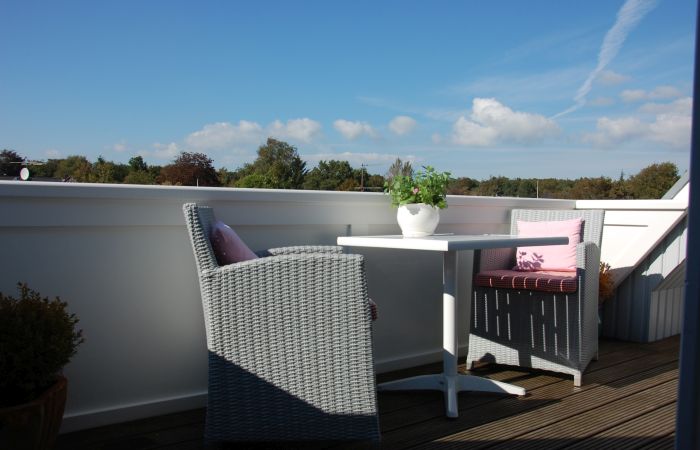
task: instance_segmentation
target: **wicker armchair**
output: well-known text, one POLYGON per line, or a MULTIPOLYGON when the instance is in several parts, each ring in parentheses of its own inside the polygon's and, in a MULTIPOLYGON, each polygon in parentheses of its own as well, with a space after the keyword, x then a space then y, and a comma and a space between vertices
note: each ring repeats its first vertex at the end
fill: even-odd
POLYGON ((182 206, 195 256, 201 291, 209 356, 209 377, 205 438, 210 441, 342 440, 356 439, 379 440, 379 433, 371 341, 371 322, 362 255, 342 254, 342 248, 331 246, 288 247, 268 250, 259 254, 265 257, 219 267, 209 241, 209 228, 214 219, 212 209, 191 203, 182 206))
MULTIPOLYGON (((548 370, 573 375, 575 386, 580 386, 582 374, 593 357, 597 359, 598 343, 598 293, 600 250, 602 235, 604 211, 592 210, 513 210, 511 217, 511 234, 517 234, 517 221, 550 221, 583 218, 582 241, 577 246, 576 292, 570 293, 558 293, 519 289, 508 289, 478 286, 475 282, 472 304, 470 335, 467 362, 470 367, 474 361, 489 362, 548 370)), ((496 249, 481 251, 478 270, 511 269, 515 264, 515 249, 496 249)))

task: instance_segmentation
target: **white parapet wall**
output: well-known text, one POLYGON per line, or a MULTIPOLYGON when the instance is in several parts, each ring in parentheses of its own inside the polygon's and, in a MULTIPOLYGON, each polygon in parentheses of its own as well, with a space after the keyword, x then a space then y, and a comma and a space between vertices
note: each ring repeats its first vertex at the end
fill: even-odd
MULTIPOLYGON (((86 340, 64 372, 69 380, 69 396, 62 432, 204 406, 207 387, 207 356, 198 281, 181 208, 184 202, 196 202, 214 207, 218 217, 232 226, 253 249, 310 244, 334 245, 340 235, 398 234, 399 230, 387 195, 364 193, 21 182, 0 182, 0 241, 4 252, 0 291, 11 294, 20 280, 47 296, 59 296, 69 303, 69 310, 78 314, 86 340)), ((351 249, 365 255, 370 296, 378 303, 380 317, 374 326, 376 371, 380 372, 441 360, 441 255, 398 250, 351 249)), ((574 209, 575 201, 450 196, 437 232, 472 233, 508 232, 509 211, 514 208, 543 208, 574 209)), ((463 252, 462 263, 460 318, 466 324, 469 309, 464 294, 470 289, 471 253, 463 252)), ((460 336, 463 347, 467 336, 460 336)))

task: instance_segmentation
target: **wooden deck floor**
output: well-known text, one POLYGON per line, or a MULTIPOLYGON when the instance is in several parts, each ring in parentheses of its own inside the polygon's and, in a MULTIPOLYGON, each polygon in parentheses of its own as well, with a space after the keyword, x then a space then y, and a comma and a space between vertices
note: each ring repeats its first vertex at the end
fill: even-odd
MULTIPOLYGON (((521 449, 587 448, 604 449, 673 449, 678 375, 679 338, 675 337, 646 345, 613 341, 601 341, 600 360, 592 363, 583 378, 584 387, 574 388, 570 377, 544 372, 528 372, 505 367, 485 367, 473 371, 479 375, 517 384, 527 389, 528 394, 520 398, 499 395, 462 393, 459 398, 460 418, 450 419, 445 418, 442 394, 434 392, 386 392, 379 395, 380 425, 382 432, 382 444, 374 445, 359 442, 347 443, 334 442, 230 445, 225 448, 323 448, 346 449, 369 448, 401 449, 406 448, 429 449, 521 449)), ((167 449, 171 450, 202 449, 204 409, 175 414, 61 435, 55 447, 59 450, 167 449)), ((379 376, 379 382, 411 375, 441 371, 438 364, 379 376)))

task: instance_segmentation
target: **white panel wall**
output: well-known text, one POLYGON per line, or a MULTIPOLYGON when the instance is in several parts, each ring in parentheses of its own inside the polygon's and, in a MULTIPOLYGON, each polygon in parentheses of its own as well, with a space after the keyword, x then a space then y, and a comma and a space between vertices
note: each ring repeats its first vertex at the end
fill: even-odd
MULTIPOLYGON (((46 296, 60 296, 79 317, 87 340, 65 371, 69 381, 69 395, 63 432, 203 406, 206 392, 206 348, 200 299, 193 257, 181 210, 182 203, 193 201, 213 206, 218 216, 235 228, 252 249, 305 244, 334 244, 338 235, 398 234, 399 230, 388 197, 382 194, 169 187, 44 183, 0 182, 0 240, 5 251, 0 275, 0 292, 14 291, 16 282, 23 281, 46 296)), ((376 368, 380 372, 441 359, 441 255, 397 250, 351 249, 365 255, 370 296, 379 304, 380 318, 374 328, 376 368)), ((501 198, 459 197, 449 197, 449 208, 442 211, 438 232, 481 233, 507 232, 511 208, 574 208, 574 201, 501 198)), ((471 254, 465 251, 460 260, 465 274, 471 273, 471 254)), ((461 323, 466 323, 468 306, 463 297, 460 304, 461 323)), ((463 295, 471 287, 468 275, 460 280, 463 295)))

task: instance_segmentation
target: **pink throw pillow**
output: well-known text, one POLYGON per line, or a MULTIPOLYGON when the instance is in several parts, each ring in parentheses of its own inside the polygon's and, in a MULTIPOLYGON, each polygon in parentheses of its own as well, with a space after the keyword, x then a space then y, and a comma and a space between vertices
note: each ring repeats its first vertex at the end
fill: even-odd
POLYGON ((243 261, 255 259, 259 257, 251 251, 235 232, 227 225, 219 220, 217 220, 211 225, 210 232, 210 241, 218 263, 221 266, 243 261))
POLYGON ((550 246, 518 247, 516 253, 516 265, 513 270, 526 271, 576 271, 576 248, 581 239, 581 230, 582 218, 558 221, 541 221, 535 222, 517 221, 518 236, 529 237, 558 236, 568 236, 569 244, 550 246))

